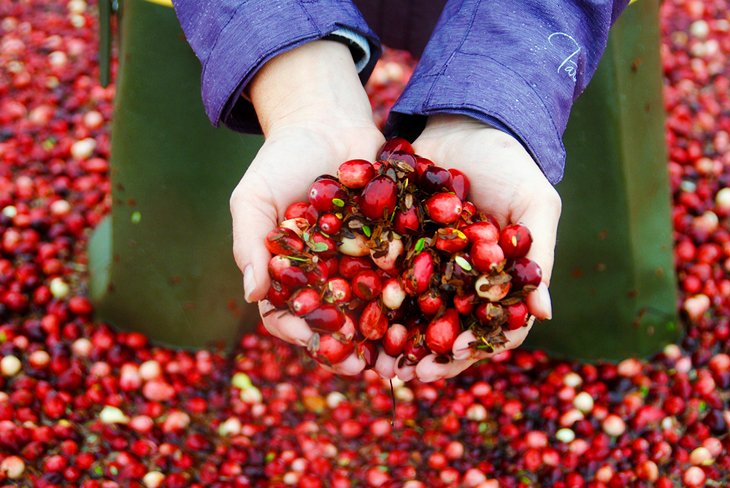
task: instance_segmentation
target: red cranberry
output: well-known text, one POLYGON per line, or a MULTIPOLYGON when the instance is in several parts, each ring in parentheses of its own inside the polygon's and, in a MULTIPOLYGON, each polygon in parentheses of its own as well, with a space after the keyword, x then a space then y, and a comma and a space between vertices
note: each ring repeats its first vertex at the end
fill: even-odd
POLYGON ((313 330, 327 332, 336 332, 345 324, 345 314, 335 306, 330 304, 322 304, 320 307, 307 314, 304 318, 307 323, 313 330))
POLYGON ((542 279, 542 273, 541 269, 537 263, 527 258, 519 258, 514 263, 510 272, 512 276, 512 281, 514 288, 523 289, 531 287, 537 287, 540 283, 542 279))
POLYGON ((430 218, 435 222, 441 224, 450 224, 456 222, 460 217, 462 210, 462 201, 455 195, 451 193, 437 193, 428 199, 425 203, 426 210, 430 218))
POLYGON ((340 165, 337 176, 340 182, 347 187, 353 189, 363 188, 375 175, 375 171, 372 164, 366 160, 358 159, 347 161, 340 165))
POLYGON ((310 204, 319 212, 331 212, 344 207, 347 201, 347 192, 343 189, 338 181, 330 177, 325 176, 320 178, 311 185, 308 196, 310 204))
POLYGON ((467 199, 470 191, 470 182, 468 178, 465 174, 458 170, 454 169, 448 169, 452 176, 451 188, 454 192, 462 201, 467 199))
POLYGON ((531 247, 532 241, 532 237, 527 227, 521 224, 516 224, 505 227, 501 232, 499 240, 499 246, 503 249, 505 256, 509 259, 517 259, 525 256, 531 247))
POLYGON ((395 208, 397 199, 397 185, 389 176, 381 175, 372 179, 363 189, 359 199, 360 210, 365 217, 372 220, 377 220, 387 218, 391 215, 395 208))
POLYGON ((448 170, 434 165, 427 167, 419 179, 419 185, 421 189, 428 193, 434 193, 442 191, 451 191, 452 175, 448 170))
POLYGON ((460 331, 460 322, 458 312, 454 309, 447 309, 441 316, 436 318, 430 322, 426 330, 425 337, 426 344, 431 351, 438 354, 447 354, 451 352, 455 341, 460 331))
POLYGON ((359 319, 359 330, 366 339, 371 340, 378 340, 384 336, 388 328, 388 321, 387 317, 383 311, 381 305, 376 301, 372 301, 366 305, 359 319))

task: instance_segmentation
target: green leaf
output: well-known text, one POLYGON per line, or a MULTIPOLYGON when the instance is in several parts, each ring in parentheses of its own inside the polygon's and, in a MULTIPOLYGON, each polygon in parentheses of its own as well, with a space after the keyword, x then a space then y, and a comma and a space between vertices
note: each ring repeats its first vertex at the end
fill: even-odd
POLYGON ((288 260, 289 259, 294 261, 303 262, 307 262, 310 261, 306 258, 299 257, 293 256, 286 256, 288 260))
POLYGON ((470 271, 473 269, 471 264, 464 258, 461 256, 456 256, 455 259, 456 264, 464 270, 466 271, 470 271))
POLYGON ((333 198, 332 201, 333 205, 334 205, 341 208, 345 206, 345 202, 341 199, 337 198, 333 198))
POLYGON ((371 238, 371 230, 368 225, 363 225, 362 228, 363 233, 369 238, 370 236, 371 238))
POLYGON ((416 243, 415 248, 416 252, 420 253, 424 248, 425 244, 425 238, 421 237, 416 243))
POLYGON ((1 332, 0 333, 0 344, 5 343, 7 340, 7 336, 5 332, 3 331, 1 332))
POLYGON ((310 244, 310 248, 315 252, 323 252, 327 250, 328 250, 328 245, 322 242, 316 242, 310 244))

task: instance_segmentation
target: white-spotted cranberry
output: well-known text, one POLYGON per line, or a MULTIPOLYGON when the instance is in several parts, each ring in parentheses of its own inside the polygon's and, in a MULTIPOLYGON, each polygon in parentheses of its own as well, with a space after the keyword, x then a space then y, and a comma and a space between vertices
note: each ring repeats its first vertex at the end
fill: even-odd
POLYGON ((396 357, 402 353, 405 347, 408 334, 408 332, 405 326, 401 324, 395 323, 388 328, 384 337, 383 338, 383 348, 386 353, 391 356, 396 357))
POLYGON ((325 284, 324 291, 324 298, 326 302, 338 304, 350 302, 351 296, 351 288, 349 280, 339 277, 329 279, 325 284))
POLYGON ((498 272, 500 273, 485 274, 480 276, 475 283, 475 289, 478 296, 483 299, 493 302, 498 302, 507 296, 511 288, 511 278, 509 274, 505 272, 498 272))
POLYGON ((375 175, 375 170, 370 162, 360 159, 355 159, 344 162, 340 165, 338 170, 337 177, 342 184, 351 189, 359 189, 364 187, 375 175))
POLYGON ((389 310, 396 310, 400 308, 407 295, 401 284, 400 280, 396 278, 388 278, 383 285, 381 297, 383 303, 389 310))
POLYGON ((289 302, 289 308, 293 314, 300 317, 308 314, 316 309, 320 306, 321 302, 320 294, 312 288, 302 288, 296 291, 292 296, 289 302))
POLYGON ((377 340, 383 337, 388 327, 388 321, 387 317, 382 309, 381 304, 377 301, 372 301, 365 306, 359 320, 359 327, 360 331, 365 338, 369 340, 377 340))
POLYGON ((396 269, 398 264, 398 260, 404 251, 404 246, 402 240, 397 236, 392 236, 392 239, 387 242, 387 247, 384 251, 379 249, 371 249, 371 258, 378 268, 390 272, 396 269))
POLYGON ((336 233, 341 229, 342 223, 342 219, 333 213, 325 213, 320 216, 318 222, 321 231, 329 235, 332 235, 336 233))

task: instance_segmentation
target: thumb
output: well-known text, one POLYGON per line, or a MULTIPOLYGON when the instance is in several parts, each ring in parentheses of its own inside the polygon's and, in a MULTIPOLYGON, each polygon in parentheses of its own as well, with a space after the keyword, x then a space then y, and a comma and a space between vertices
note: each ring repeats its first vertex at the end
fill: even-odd
POLYGON ((276 227, 277 214, 269 196, 262 198, 261 190, 267 188, 265 184, 256 184, 257 177, 254 172, 248 171, 232 194, 230 201, 230 208, 232 216, 233 236, 233 252, 235 260, 239 268, 243 273, 244 297, 249 303, 263 299, 266 295, 270 285, 270 281, 268 273, 268 263, 271 256, 264 243, 266 235, 276 227))
POLYGON ((530 230, 533 241, 527 257, 537 263, 542 271, 542 283, 527 298, 527 303, 531 313, 540 319, 552 319, 552 308, 550 296, 548 289, 550 282, 553 266, 558 224, 561 210, 561 201, 556 191, 551 187, 549 192, 543 192, 540 197, 534 195, 525 211, 518 220, 530 230))

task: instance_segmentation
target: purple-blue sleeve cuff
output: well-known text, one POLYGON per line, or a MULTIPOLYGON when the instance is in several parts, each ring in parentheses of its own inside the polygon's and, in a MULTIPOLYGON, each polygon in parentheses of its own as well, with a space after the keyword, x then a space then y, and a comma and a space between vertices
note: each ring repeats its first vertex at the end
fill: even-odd
POLYGON ((195 0, 174 0, 174 6, 189 43, 202 63, 201 87, 204 106, 209 119, 216 127, 222 123, 233 129, 245 132, 261 132, 253 106, 241 97, 241 93, 259 69, 269 60, 277 55, 309 42, 327 37, 344 29, 364 37, 370 44, 370 59, 359 75, 363 81, 367 80, 380 54, 379 40, 367 25, 359 11, 349 0, 222 0, 202 2, 195 0))
POLYGON ((547 108, 538 95, 519 75, 497 61, 486 57, 457 53, 451 58, 444 72, 431 75, 413 76, 406 90, 393 108, 388 128, 415 123, 420 124, 425 123, 425 116, 441 113, 450 113, 470 116, 504 131, 516 136, 533 156, 551 183, 556 183, 562 179, 565 153, 560 133, 547 108), (463 77, 463 73, 479 72, 480 76, 463 77), (414 121, 412 116, 421 117, 422 121, 414 121))
POLYGON ((531 154, 552 184, 559 182, 564 173, 565 153, 562 138, 573 102, 583 91, 594 73, 607 42, 609 27, 629 0, 606 1, 568 0, 494 0, 489 2, 476 0, 449 0, 425 51, 408 85, 392 110, 388 126, 389 132, 406 132, 409 125, 422 126, 426 116, 439 113, 453 113, 471 116, 517 137, 531 154))

